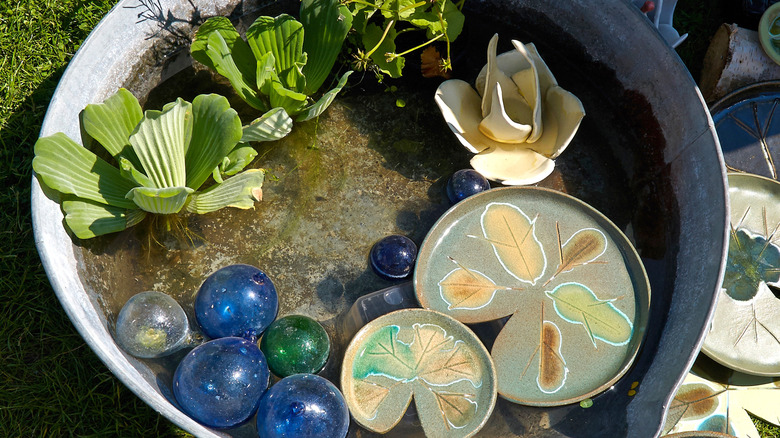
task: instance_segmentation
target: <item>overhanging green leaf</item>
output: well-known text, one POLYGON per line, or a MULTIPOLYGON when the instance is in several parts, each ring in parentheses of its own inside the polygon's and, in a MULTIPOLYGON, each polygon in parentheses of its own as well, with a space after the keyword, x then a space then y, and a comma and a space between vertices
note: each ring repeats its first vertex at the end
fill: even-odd
POLYGON ((65 221, 69 229, 80 239, 87 239, 106 234, 121 231, 138 223, 145 217, 145 212, 138 210, 132 210, 104 205, 85 200, 75 199, 63 201, 62 206, 65 214, 65 221))
POLYGON ((455 4, 450 0, 444 0, 443 4, 440 2, 435 3, 430 10, 424 11, 419 9, 410 17, 409 21, 413 24, 418 27, 427 29, 427 37, 432 38, 445 32, 449 41, 455 40, 462 30, 465 18, 455 4), (441 17, 438 16, 441 12, 441 17))
POLYGON ((145 175, 137 170, 133 164, 128 160, 121 156, 119 161, 120 167, 120 172, 122 176, 134 182, 139 186, 148 187, 154 187, 154 183, 145 175))
POLYGON ((293 121, 283 108, 274 108, 266 113, 262 116, 254 121, 249 125, 243 127, 243 135, 240 141, 244 143, 254 141, 274 141, 280 139, 289 134, 292 128, 293 121))
POLYGON ((287 72, 298 70, 305 62, 303 55, 304 29, 300 22, 285 13, 274 18, 265 16, 259 17, 247 30, 247 40, 256 59, 261 59, 266 53, 271 52, 275 60, 275 69, 280 79, 284 80, 284 87, 298 90, 302 74, 298 76, 287 72))
POLYGON ((141 165, 131 148, 128 140, 129 136, 143 117, 142 109, 137 99, 127 89, 121 88, 116 93, 100 104, 90 104, 83 110, 81 120, 84 130, 94 139, 98 141, 110 154, 116 158, 121 155, 128 159, 136 166, 141 165))
POLYGON ((262 185, 264 178, 264 171, 257 169, 251 169, 225 180, 222 184, 216 184, 201 192, 192 194, 186 207, 188 211, 199 214, 209 213, 225 207, 232 207, 244 209, 252 208, 255 202, 262 199, 262 185))
POLYGON ((301 4, 300 15, 303 26, 306 30, 306 37, 303 43, 303 50, 308 56, 308 60, 303 70, 306 80, 306 94, 313 94, 320 88, 330 72, 342 47, 345 38, 352 25, 352 15, 346 6, 341 4, 336 0, 303 0, 301 4))
POLYGON ((192 107, 193 117, 193 129, 192 138, 186 153, 186 184, 181 184, 197 190, 211 174, 215 167, 219 165, 241 139, 242 133, 241 121, 236 112, 231 107, 226 97, 214 94, 197 96, 193 101, 192 107))
POLYGON ((210 32, 208 36, 208 54, 214 69, 220 74, 228 79, 238 95, 251 106, 260 110, 264 110, 268 107, 257 95, 255 88, 256 80, 256 60, 249 50, 244 50, 246 44, 240 37, 236 40, 232 51, 221 32, 210 32))
POLYGON ((212 60, 215 56, 221 56, 222 53, 214 50, 214 48, 209 47, 209 37, 215 32, 220 34, 226 46, 233 63, 236 67, 248 80, 252 78, 255 60, 249 47, 227 17, 212 17, 207 20, 200 26, 192 43, 190 50, 191 55, 194 59, 212 69, 219 71, 217 67, 212 60))
MULTIPOLYGON (((371 55, 372 61, 384 72, 394 78, 400 77, 406 60, 402 57, 398 57, 388 62, 384 53, 395 53, 396 48, 395 43, 395 39, 397 35, 396 29, 391 27, 382 43, 371 55)), ((375 47, 382 37, 385 30, 370 22, 366 27, 366 30, 362 36, 364 47, 371 48, 375 47)))
MULTIPOLYGON (((144 169, 146 174, 158 188, 186 186, 185 155, 186 139, 191 135, 185 131, 189 125, 186 119, 192 110, 191 104, 181 99, 177 99, 175 105, 167 106, 164 111, 147 111, 135 131, 130 137, 130 142, 144 169)), ((211 166, 209 171, 215 167, 211 166)))
POLYGON ((77 197, 121 208, 134 208, 134 204, 125 198, 126 193, 136 186, 133 182, 121 176, 120 171, 78 144, 62 133, 57 133, 50 136, 38 139, 34 147, 35 156, 32 165, 35 172, 45 185, 62 193, 76 195, 77 197))
POLYGON ((156 214, 174 214, 179 212, 187 201, 187 197, 195 191, 188 187, 168 187, 164 188, 144 187, 136 187, 128 193, 127 197, 131 200, 141 209, 148 212, 156 214))
POLYGON ((333 101, 338 93, 342 90, 346 83, 348 78, 353 73, 352 71, 348 71, 342 75, 336 87, 326 93, 313 105, 305 109, 296 117, 296 121, 305 121, 317 117, 325 111, 333 101))

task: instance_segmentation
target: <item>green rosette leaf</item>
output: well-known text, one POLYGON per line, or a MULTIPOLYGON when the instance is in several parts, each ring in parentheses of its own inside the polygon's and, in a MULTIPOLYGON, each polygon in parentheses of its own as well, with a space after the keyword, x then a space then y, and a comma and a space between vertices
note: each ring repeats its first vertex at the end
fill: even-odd
POLYGON ((131 200, 141 209, 147 212, 157 214, 174 214, 179 212, 184 206, 189 195, 195 191, 191 188, 182 186, 183 187, 168 187, 164 188, 144 187, 136 187, 128 193, 127 198, 131 200))
POLYGON ((225 97, 214 94, 197 96, 193 101, 192 107, 193 117, 193 129, 192 138, 187 149, 185 158, 186 168, 186 186, 197 190, 208 178, 212 172, 235 147, 242 137, 242 128, 240 119, 235 110, 233 110, 225 97))
POLYGON ((303 73, 306 79, 306 86, 305 93, 310 95, 316 92, 324 82, 332 69, 348 32, 352 26, 352 15, 347 7, 336 0, 303 0, 301 4, 300 15, 303 26, 306 30, 306 37, 303 43, 303 50, 308 56, 308 60, 303 69, 303 73))
POLYGON ((186 207, 189 212, 200 214, 209 213, 225 207, 232 207, 244 209, 252 208, 255 202, 262 199, 262 186, 264 179, 264 172, 259 169, 251 169, 227 179, 222 184, 215 184, 202 192, 194 193, 186 207))
POLYGON ((329 106, 333 101, 338 93, 342 90, 346 83, 349 76, 354 72, 348 71, 342 75, 336 87, 326 93, 313 105, 305 109, 296 116, 296 121, 305 121, 316 117, 322 114, 329 106))
POLYGON ((192 117, 192 105, 180 98, 173 104, 166 105, 162 111, 146 111, 144 117, 130 137, 130 142, 144 169, 145 173, 157 188, 174 187, 181 187, 186 185, 185 151, 188 139, 191 135, 187 128, 193 125, 186 120, 192 117))
POLYGON ((307 60, 303 53, 304 30, 302 24, 287 14, 282 14, 274 18, 265 16, 259 17, 250 27, 247 31, 247 40, 256 59, 261 59, 269 52, 273 54, 275 62, 274 66, 276 73, 282 82, 285 88, 302 91, 305 86, 305 79, 301 71, 307 60))
POLYGON ((145 217, 146 213, 140 210, 132 210, 96 203, 91 201, 76 198, 63 201, 62 206, 65 213, 65 221, 69 229, 80 239, 87 239, 106 234, 118 232, 137 224, 145 217))
POLYGON ((241 143, 246 143, 254 141, 261 142, 279 140, 291 132, 293 122, 287 113, 283 108, 274 108, 248 125, 243 127, 243 134, 241 138, 241 143))
POLYGON ((239 172, 252 162, 253 159, 257 156, 257 152, 254 148, 243 143, 239 143, 239 144, 223 161, 219 166, 219 171, 221 175, 232 176, 239 172))
POLYGON ((78 144, 62 133, 57 133, 50 136, 39 138, 34 147, 35 156, 32 165, 39 179, 47 186, 61 193, 74 195, 81 198, 103 204, 121 208, 134 208, 135 204, 125 199, 125 195, 136 186, 134 182, 123 177, 118 169, 109 164, 78 144))
POLYGON ((89 136, 96 140, 116 159, 121 155, 132 162, 135 167, 141 165, 131 148, 128 138, 143 117, 142 109, 137 99, 127 89, 121 88, 116 93, 100 104, 88 104, 81 114, 81 121, 83 128, 89 136))

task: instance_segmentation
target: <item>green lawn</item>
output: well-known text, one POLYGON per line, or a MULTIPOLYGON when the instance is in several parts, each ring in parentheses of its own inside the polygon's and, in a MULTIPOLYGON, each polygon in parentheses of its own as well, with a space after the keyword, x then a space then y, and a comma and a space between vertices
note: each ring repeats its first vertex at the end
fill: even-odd
MULTIPOLYGON (((113 377, 81 339, 64 313, 49 285, 34 246, 30 214, 30 191, 32 148, 54 89, 68 62, 96 23, 115 4, 116 0, 0 0, 0 162, 5 163, 0 169, 0 242, 0 345, 0 437, 74 436, 127 437, 149 436, 166 437, 187 435, 148 407, 113 377)), ((678 50, 696 78, 709 37, 723 20, 726 1, 682 0, 678 6, 677 27, 692 35, 678 50)), ((764 437, 780 436, 778 430, 760 425, 764 437)))

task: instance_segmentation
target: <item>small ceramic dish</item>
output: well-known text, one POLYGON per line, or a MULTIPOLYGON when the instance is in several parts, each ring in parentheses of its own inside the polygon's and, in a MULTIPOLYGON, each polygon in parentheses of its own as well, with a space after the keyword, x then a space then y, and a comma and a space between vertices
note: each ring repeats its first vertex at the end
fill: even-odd
POLYGON ((759 38, 762 47, 766 53, 775 63, 780 64, 780 3, 775 3, 764 12, 759 22, 758 30, 759 38))
POLYGON ((403 309, 379 317, 362 328, 351 341, 345 353, 341 376, 341 387, 351 413, 356 422, 370 431, 384 433, 395 427, 402 420, 413 398, 421 426, 428 437, 469 437, 477 433, 488 420, 496 402, 496 374, 488 352, 473 332, 455 319, 440 313, 423 309, 403 309))
POLYGON ((717 362, 732 369, 745 373, 763 376, 780 376, 780 301, 773 292, 780 280, 780 248, 777 243, 777 232, 780 225, 780 183, 772 179, 750 174, 729 173, 728 177, 731 208, 731 236, 724 280, 710 329, 705 339, 702 351, 717 362))
POLYGON ((448 211, 434 226, 421 246, 414 278, 416 293, 422 306, 448 314, 465 323, 478 323, 511 316, 496 338, 491 351, 498 375, 498 393, 504 397, 518 403, 537 406, 550 406, 574 403, 597 394, 614 384, 630 367, 643 339, 649 312, 650 289, 644 267, 630 242, 613 223, 587 204, 557 191, 532 187, 507 187, 487 191, 466 199, 448 211))

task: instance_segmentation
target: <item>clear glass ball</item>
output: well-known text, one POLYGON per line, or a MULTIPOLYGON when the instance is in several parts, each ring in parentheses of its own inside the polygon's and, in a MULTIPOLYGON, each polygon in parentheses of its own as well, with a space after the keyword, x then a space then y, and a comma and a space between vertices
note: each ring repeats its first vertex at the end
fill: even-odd
POLYGON ((190 331, 187 317, 181 306, 172 298, 166 294, 154 291, 148 291, 137 294, 130 298, 119 312, 116 322, 115 339, 118 345, 129 354, 141 358, 152 358, 161 357, 172 353, 188 345, 190 341, 190 331))

